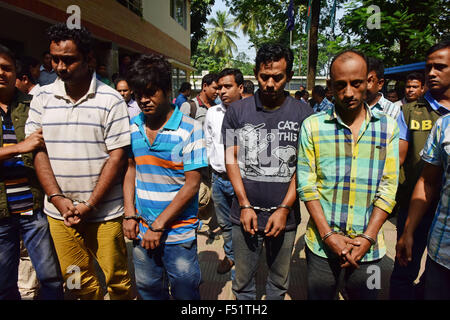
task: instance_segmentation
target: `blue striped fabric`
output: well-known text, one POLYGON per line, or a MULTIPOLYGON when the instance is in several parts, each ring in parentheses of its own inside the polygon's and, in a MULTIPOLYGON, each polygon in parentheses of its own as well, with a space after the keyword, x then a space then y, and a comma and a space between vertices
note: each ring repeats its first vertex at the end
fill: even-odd
MULTIPOLYGON (((27 176, 27 172, 21 155, 5 160, 0 163, 0 179, 5 182, 8 207, 11 214, 31 215, 33 212, 33 198, 27 176)), ((6 114, 1 108, 0 110, 2 121, 3 147, 9 146, 17 144, 17 138, 11 116, 10 108, 6 114)))
MULTIPOLYGON (((137 214, 147 222, 140 224, 140 238, 147 230, 147 224, 151 224, 165 209, 172 201, 185 183, 185 172, 208 166, 204 137, 201 123, 183 115, 176 107, 171 117, 162 130, 158 134, 151 145, 145 133, 144 120, 144 113, 132 118, 131 128, 131 138, 132 156, 136 163, 136 174, 135 201, 137 214)), ((191 201, 186 208, 169 227, 170 230, 165 233, 162 242, 173 244, 185 242, 195 239, 199 222, 197 217, 198 207, 198 197, 196 196, 191 201)))
POLYGON ((443 169, 443 174, 440 200, 430 229, 428 241, 428 256, 433 260, 450 270, 450 113, 437 120, 421 153, 422 160, 434 165, 439 166, 443 169))

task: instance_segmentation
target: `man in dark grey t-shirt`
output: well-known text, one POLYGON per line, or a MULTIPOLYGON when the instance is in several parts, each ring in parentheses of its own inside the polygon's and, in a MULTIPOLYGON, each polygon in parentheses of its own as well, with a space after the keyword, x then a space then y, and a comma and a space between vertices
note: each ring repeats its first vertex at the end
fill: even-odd
POLYGON ((284 90, 285 85, 292 77, 293 52, 277 44, 268 44, 261 47, 256 56, 255 75, 259 84, 259 89, 253 97, 232 103, 227 109, 222 127, 225 149, 226 170, 235 192, 231 208, 231 220, 233 224, 232 239, 235 261, 235 278, 233 279, 232 290, 238 300, 256 299, 256 290, 254 278, 262 248, 265 243, 269 268, 268 280, 266 286, 266 299, 283 299, 288 288, 290 260, 297 227, 300 219, 300 212, 296 189, 296 159, 299 130, 304 119, 313 113, 311 108, 288 95, 284 90))

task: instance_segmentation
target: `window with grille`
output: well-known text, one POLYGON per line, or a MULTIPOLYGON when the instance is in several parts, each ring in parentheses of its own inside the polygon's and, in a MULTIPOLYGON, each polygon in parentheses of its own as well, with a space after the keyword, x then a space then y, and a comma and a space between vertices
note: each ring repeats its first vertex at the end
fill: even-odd
POLYGON ((182 27, 186 29, 187 25, 187 0, 170 0, 170 13, 171 17, 179 23, 182 27))
POLYGON ((136 14, 141 17, 143 16, 142 11, 142 0, 115 0, 136 14))

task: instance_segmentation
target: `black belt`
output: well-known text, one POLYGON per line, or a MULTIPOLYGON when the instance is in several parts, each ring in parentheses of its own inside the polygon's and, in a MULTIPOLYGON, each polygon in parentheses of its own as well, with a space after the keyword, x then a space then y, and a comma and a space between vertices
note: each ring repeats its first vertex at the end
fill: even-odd
POLYGON ((223 172, 221 173, 213 169, 212 168, 213 173, 225 180, 229 180, 229 178, 226 172, 223 172))

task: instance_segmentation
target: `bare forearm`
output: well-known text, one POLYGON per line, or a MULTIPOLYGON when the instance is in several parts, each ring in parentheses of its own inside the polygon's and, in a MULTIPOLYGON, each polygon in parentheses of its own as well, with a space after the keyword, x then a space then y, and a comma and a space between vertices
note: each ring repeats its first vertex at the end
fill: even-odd
POLYGON ((329 232, 332 231, 325 217, 322 206, 321 205, 319 200, 313 200, 305 202, 305 205, 309 213, 315 224, 320 235, 320 237, 322 237, 329 232))
POLYGON ((48 195, 57 193, 61 193, 61 190, 57 182, 51 167, 50 161, 46 152, 44 151, 40 151, 35 154, 34 160, 34 164, 37 176, 44 191, 48 195))
POLYGON ((129 159, 128 169, 127 170, 124 178, 123 187, 124 201, 124 205, 125 213, 129 215, 130 215, 134 214, 135 210, 135 205, 134 201, 135 197, 135 177, 136 173, 135 164, 133 160, 129 159))
POLYGON ((6 160, 10 159, 20 154, 20 151, 18 145, 14 145, 3 147, 0 148, 0 162, 6 160))
POLYGON ((110 157, 105 164, 102 170, 98 181, 88 201, 91 205, 95 206, 100 203, 106 194, 111 188, 114 184, 118 183, 123 176, 126 162, 125 150, 121 149, 116 149, 110 153, 110 157))
POLYGON ((240 174, 240 170, 237 164, 227 164, 226 167, 227 173, 234 190, 236 196, 240 205, 246 205, 250 204, 246 194, 245 188, 240 174))
POLYGON ((399 142, 399 159, 400 165, 404 165, 403 164, 405 160, 407 155, 408 149, 409 144, 408 141, 400 139, 399 142))
POLYGON ((231 147, 225 150, 225 163, 227 174, 233 187, 236 196, 240 205, 248 205, 250 204, 246 194, 245 188, 243 183, 238 164, 237 158, 237 154, 239 149, 236 147, 231 147))
POLYGON ((291 207, 293 206, 297 198, 296 185, 297 178, 296 177, 296 172, 291 179, 291 181, 288 190, 282 203, 291 207))
POLYGON ((376 239, 379 232, 382 226, 385 222, 388 217, 388 213, 385 211, 375 206, 374 206, 368 225, 364 233, 374 239, 376 239))
POLYGON ((176 195, 169 205, 166 208, 158 217, 152 225, 156 228, 165 228, 169 226, 171 222, 177 218, 185 209, 189 205, 193 198, 197 193, 199 189, 200 185, 200 172, 191 180, 186 182, 176 195))
POLYGON ((407 219, 405 223, 404 233, 413 235, 415 231, 423 217, 428 210, 430 206, 436 199, 436 195, 439 191, 439 185, 427 183, 421 176, 418 181, 415 188, 410 202, 408 215, 407 219))

